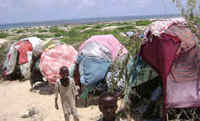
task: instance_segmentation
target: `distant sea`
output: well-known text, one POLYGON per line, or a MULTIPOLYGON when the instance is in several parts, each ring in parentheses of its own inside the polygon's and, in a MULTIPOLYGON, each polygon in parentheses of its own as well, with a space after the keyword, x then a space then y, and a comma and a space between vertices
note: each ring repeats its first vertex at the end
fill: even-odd
POLYGON ((167 15, 156 15, 140 16, 129 16, 113 17, 107 17, 91 18, 74 19, 67 20, 63 20, 49 21, 33 22, 28 22, 14 23, 4 24, 0 24, 0 29, 7 29, 14 28, 25 27, 42 26, 52 26, 68 24, 85 24, 96 23, 103 22, 120 21, 134 20, 147 19, 153 19, 166 18, 179 17, 182 15, 178 14, 171 14, 167 15))

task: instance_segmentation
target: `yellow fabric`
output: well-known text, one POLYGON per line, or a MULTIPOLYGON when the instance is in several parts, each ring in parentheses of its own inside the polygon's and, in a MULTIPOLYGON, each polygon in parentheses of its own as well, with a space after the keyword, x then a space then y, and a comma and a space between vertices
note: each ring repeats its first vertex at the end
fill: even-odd
POLYGON ((45 50, 46 51, 55 47, 56 47, 56 44, 52 44, 48 46, 47 47, 45 50))

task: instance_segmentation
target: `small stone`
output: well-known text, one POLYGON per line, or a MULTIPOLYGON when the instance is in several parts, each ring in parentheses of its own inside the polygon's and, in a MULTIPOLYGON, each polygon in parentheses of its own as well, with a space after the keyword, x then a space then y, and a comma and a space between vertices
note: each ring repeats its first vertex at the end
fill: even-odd
POLYGON ((29 109, 24 113, 22 114, 21 118, 28 118, 33 116, 34 115, 39 113, 39 111, 35 108, 33 107, 29 109))

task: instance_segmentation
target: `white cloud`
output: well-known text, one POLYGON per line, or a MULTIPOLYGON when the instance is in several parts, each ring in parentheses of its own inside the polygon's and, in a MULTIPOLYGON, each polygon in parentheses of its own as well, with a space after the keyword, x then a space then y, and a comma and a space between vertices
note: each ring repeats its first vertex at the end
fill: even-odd
POLYGON ((77 8, 80 9, 90 7, 95 7, 97 2, 98 1, 92 0, 79 0, 79 2, 77 8))

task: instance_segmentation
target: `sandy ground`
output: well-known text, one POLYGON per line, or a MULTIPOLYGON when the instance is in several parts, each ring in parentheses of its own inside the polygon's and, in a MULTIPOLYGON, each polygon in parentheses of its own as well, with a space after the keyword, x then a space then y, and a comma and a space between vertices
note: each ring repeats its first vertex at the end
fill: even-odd
MULTIPOLYGON (((15 81, 6 81, 1 83, 0 84, 0 98, 1 96, 0 103, 0 121, 64 121, 64 117, 62 111, 61 103, 59 101, 59 110, 54 109, 54 94, 51 95, 47 94, 46 95, 35 92, 29 92, 30 86, 28 81, 23 82, 15 81), (37 114, 27 118, 22 118, 21 116, 33 107, 37 110, 37 114)), ((93 105, 86 108, 78 108, 78 112, 80 117, 80 121, 96 121, 100 115, 100 113, 97 106, 93 105)), ((70 121, 74 121, 72 119, 72 117, 70 121)))

